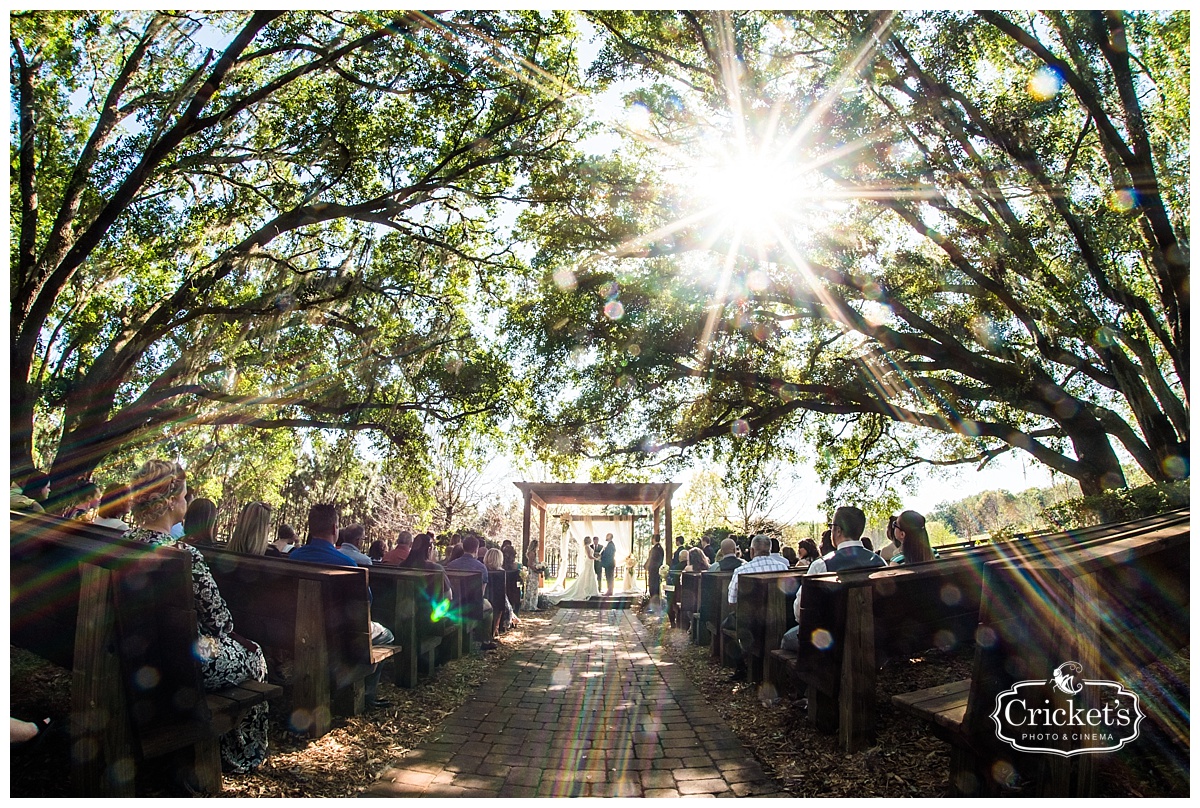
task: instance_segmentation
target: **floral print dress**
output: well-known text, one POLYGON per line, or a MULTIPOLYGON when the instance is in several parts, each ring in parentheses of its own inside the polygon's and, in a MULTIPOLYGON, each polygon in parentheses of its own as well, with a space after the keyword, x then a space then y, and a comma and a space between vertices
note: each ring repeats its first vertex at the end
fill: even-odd
MULTIPOLYGON (((209 691, 219 690, 249 679, 265 682, 267 675, 266 661, 261 650, 251 650, 234 639, 232 616, 200 551, 188 544, 166 534, 135 527, 123 535, 126 539, 183 550, 192 557, 192 580, 200 639, 197 645, 197 655, 201 662, 204 688, 209 691)), ((256 768, 266 759, 268 705, 264 703, 250 709, 240 724, 219 739, 224 770, 235 773, 245 773, 256 768)))

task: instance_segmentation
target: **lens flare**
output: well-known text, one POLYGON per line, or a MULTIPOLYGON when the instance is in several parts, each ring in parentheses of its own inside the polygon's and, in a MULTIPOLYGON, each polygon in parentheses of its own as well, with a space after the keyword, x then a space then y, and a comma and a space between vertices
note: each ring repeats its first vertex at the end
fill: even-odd
POLYGON ((1042 66, 1030 78, 1027 85, 1028 92, 1035 101, 1042 102, 1052 99, 1060 92, 1064 84, 1063 76, 1057 69, 1049 66, 1042 66))

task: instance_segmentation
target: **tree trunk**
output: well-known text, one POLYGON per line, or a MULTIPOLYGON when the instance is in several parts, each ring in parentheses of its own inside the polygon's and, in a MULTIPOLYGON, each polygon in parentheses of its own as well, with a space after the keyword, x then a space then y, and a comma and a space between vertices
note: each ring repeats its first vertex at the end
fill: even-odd
POLYGON ((1068 433, 1078 461, 1079 474, 1075 475, 1085 496, 1098 494, 1107 489, 1126 487, 1126 480, 1118 459, 1112 448, 1108 435, 1098 420, 1086 415, 1062 421, 1062 425, 1068 433))

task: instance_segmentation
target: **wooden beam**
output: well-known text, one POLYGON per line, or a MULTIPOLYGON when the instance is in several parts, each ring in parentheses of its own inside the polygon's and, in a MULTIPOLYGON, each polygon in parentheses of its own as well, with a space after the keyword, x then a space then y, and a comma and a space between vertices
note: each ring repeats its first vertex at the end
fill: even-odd
POLYGON ((533 495, 531 491, 525 491, 523 508, 522 531, 522 547, 527 548, 530 539, 531 529, 531 511, 533 495))
POLYGON ((539 557, 535 560, 539 563, 544 562, 545 552, 547 517, 547 510, 544 508, 539 508, 539 538, 538 543, 539 557))

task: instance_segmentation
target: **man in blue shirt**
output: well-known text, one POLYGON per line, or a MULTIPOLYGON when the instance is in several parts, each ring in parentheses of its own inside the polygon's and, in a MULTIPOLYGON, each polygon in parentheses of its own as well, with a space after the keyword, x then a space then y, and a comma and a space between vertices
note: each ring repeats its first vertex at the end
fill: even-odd
MULTIPOLYGON (((352 558, 338 551, 334 545, 338 532, 339 511, 335 505, 318 503, 311 506, 309 516, 309 538, 305 545, 293 549, 286 557, 293 560, 353 567, 358 566, 352 558)), ((376 698, 377 687, 382 671, 378 664, 365 682, 365 701, 368 708, 381 708, 390 706, 390 702, 376 698)), ((372 645, 388 644, 394 641, 393 632, 372 620, 370 627, 372 645)))
MULTIPOLYGON (((480 544, 478 537, 468 534, 462 539, 463 555, 444 565, 447 570, 460 570, 477 572, 481 578, 481 593, 486 593, 488 581, 488 568, 476 557, 480 544)), ((483 614, 482 625, 486 627, 482 647, 486 650, 495 646, 490 640, 491 627, 493 622, 494 606, 489 604, 488 599, 485 595, 481 597, 483 614)), ((498 593, 497 597, 503 597, 505 593, 498 593)))

